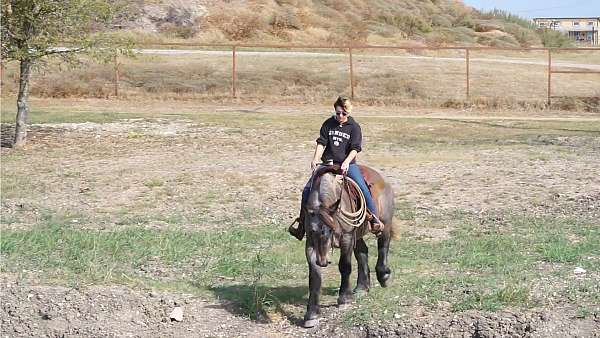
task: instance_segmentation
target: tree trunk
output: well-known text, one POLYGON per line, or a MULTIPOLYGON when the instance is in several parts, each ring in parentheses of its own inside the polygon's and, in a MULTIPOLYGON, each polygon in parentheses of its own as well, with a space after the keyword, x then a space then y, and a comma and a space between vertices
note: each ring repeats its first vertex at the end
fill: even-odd
POLYGON ((14 142, 13 147, 15 148, 19 148, 25 145, 27 134, 26 124, 27 122, 29 111, 29 104, 28 100, 29 96, 29 84, 32 65, 32 61, 29 59, 20 60, 20 73, 19 90, 17 102, 17 111, 14 142))

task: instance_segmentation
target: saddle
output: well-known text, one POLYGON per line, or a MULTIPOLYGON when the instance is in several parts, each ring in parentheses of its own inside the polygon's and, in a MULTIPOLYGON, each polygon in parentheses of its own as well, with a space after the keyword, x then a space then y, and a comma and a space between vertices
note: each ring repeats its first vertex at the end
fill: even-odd
MULTIPOLYGON (((362 236, 369 231, 370 227, 367 214, 368 212, 364 195, 359 186, 350 178, 344 175, 338 166, 331 165, 318 168, 315 174, 315 182, 317 182, 326 174, 334 174, 336 183, 342 186, 339 199, 334 205, 327 209, 321 211, 320 218, 327 224, 339 235, 342 232, 351 232, 356 230, 358 236, 362 236)), ((368 170, 363 170, 364 167, 360 167, 363 177, 368 177, 368 170)), ((375 195, 371 188, 372 184, 365 179, 366 183, 375 199, 375 195)))
MULTIPOLYGON (((359 165, 360 171, 370 192, 374 202, 375 202, 378 214, 381 210, 378 201, 379 190, 381 192, 384 186, 384 182, 376 172, 369 168, 365 166, 359 165)), ((339 176, 343 176, 343 174, 339 166, 340 165, 328 165, 324 166, 318 167, 314 173, 315 177, 320 177, 327 173, 331 173, 339 176)), ((363 194, 362 193, 359 188, 357 193, 363 194)), ((350 180, 350 178, 346 178, 350 180)))

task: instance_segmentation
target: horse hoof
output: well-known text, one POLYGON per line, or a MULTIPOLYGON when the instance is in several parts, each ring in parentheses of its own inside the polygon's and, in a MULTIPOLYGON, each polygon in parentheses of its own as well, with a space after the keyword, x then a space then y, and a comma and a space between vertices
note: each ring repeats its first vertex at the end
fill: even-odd
POLYGON ((305 320, 303 326, 305 328, 311 328, 317 325, 320 319, 316 318, 314 319, 305 320))
POLYGON ((378 278, 378 279, 380 286, 384 288, 388 286, 389 283, 387 282, 390 280, 391 274, 387 274, 382 277, 383 278, 378 278))
POLYGON ((377 278, 380 285, 385 288, 386 287, 388 286, 388 281, 390 280, 391 274, 391 270, 388 268, 386 269, 380 273, 379 271, 377 274, 377 278))
POLYGON ((339 298, 338 296, 337 302, 338 306, 346 305, 351 303, 353 299, 352 300, 352 296, 340 296, 339 298))
POLYGON ((360 298, 367 295, 369 291, 368 289, 360 288, 355 288, 353 292, 355 297, 360 298))

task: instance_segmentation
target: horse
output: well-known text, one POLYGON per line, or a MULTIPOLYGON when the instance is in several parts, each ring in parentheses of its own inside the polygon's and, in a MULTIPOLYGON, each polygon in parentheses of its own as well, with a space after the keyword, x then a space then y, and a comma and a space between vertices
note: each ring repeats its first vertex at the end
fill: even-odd
MULTIPOLYGON (((309 269, 309 297, 303 325, 306 328, 314 327, 318 322, 320 311, 320 298, 322 278, 321 269, 330 263, 330 253, 333 247, 339 247, 341 252, 338 266, 341 277, 341 283, 337 300, 338 305, 348 304, 353 300, 353 293, 367 293, 370 287, 370 272, 368 264, 368 248, 363 238, 369 231, 369 222, 364 217, 354 226, 340 220, 342 210, 346 210, 346 214, 356 214, 357 203, 356 194, 349 193, 350 189, 345 188, 346 177, 339 181, 341 171, 339 166, 327 166, 318 170, 314 175, 308 200, 305 207, 306 216, 304 226, 306 233, 305 253, 309 269), (353 251, 358 264, 357 284, 353 292, 350 288, 351 260, 353 251)), ((394 210, 394 194, 391 187, 377 171, 365 166, 359 166, 372 193, 374 202, 377 207, 379 217, 384 226, 377 239, 378 257, 375 269, 378 282, 383 287, 387 286, 391 276, 391 270, 388 264, 388 254, 390 242, 397 232, 392 222, 394 210)))

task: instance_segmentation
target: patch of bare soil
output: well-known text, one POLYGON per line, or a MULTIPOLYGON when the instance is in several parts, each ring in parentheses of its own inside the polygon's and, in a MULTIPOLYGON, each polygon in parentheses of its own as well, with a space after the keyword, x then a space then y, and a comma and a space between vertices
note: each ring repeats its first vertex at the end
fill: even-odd
POLYGON ((122 286, 87 286, 71 287, 42 285, 20 281, 4 276, 0 290, 2 302, 0 317, 0 334, 4 337, 91 337, 254 337, 471 337, 598 337, 600 333, 600 318, 592 316, 584 319, 578 318, 575 310, 571 307, 537 311, 489 313, 470 311, 458 314, 446 313, 421 313, 417 318, 400 318, 384 323, 374 323, 348 328, 339 322, 344 310, 324 304, 324 315, 319 326, 307 330, 298 326, 298 318, 278 318, 270 322, 256 322, 240 316, 231 309, 233 305, 223 301, 213 301, 192 295, 153 291, 135 290, 122 286), (177 306, 183 311, 183 321, 177 321, 169 316, 177 306))
POLYGON ((73 288, 58 286, 39 285, 3 278, 0 293, 2 304, 0 315, 1 333, 3 337, 190 337, 273 337, 283 335, 291 329, 290 325, 263 324, 232 314, 223 302, 216 302, 185 294, 171 294, 163 292, 136 290, 121 286, 96 286, 73 288), (177 306, 183 310, 183 321, 178 321, 170 318, 171 313, 177 306))
POLYGON ((600 318, 577 319, 574 310, 570 308, 562 308, 554 312, 544 311, 538 311, 523 313, 519 312, 515 313, 510 312, 492 313, 469 312, 453 315, 441 315, 430 316, 378 326, 374 325, 367 327, 365 336, 370 337, 596 337, 600 336, 600 318))

